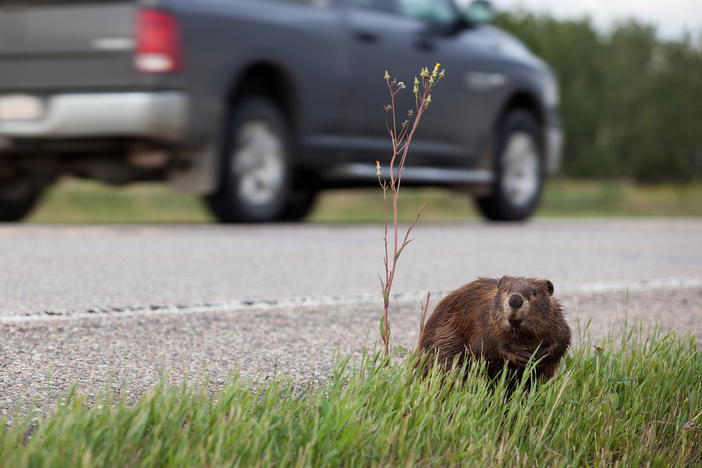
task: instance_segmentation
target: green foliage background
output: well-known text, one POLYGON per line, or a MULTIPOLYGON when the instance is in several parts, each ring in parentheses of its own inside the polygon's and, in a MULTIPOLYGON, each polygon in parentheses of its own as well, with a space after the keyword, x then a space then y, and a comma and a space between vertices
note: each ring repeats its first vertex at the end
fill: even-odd
POLYGON ((558 20, 549 16, 520 12, 501 14, 495 24, 523 40, 531 50, 550 64, 559 78, 561 86, 561 114, 566 135, 564 173, 576 177, 629 177, 646 182, 698 180, 702 174, 702 41, 696 41, 690 36, 675 41, 659 39, 654 27, 634 21, 620 23, 607 33, 599 32, 589 19, 558 20))

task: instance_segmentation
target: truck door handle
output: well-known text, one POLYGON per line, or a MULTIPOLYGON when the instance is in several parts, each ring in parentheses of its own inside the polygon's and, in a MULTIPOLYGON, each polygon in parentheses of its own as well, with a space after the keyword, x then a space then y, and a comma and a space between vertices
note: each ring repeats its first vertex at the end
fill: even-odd
POLYGON ((355 36, 359 41, 369 43, 373 43, 378 42, 379 38, 378 34, 368 31, 359 30, 355 32, 355 36))

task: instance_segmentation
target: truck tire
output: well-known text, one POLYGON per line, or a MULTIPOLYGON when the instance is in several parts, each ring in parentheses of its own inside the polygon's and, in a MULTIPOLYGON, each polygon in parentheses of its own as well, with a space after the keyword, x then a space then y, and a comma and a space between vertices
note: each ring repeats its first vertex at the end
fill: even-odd
POLYGON ((314 189, 299 188, 293 190, 281 215, 280 219, 284 221, 297 221, 306 217, 313 209, 317 200, 318 191, 314 189))
POLYGON ((231 223, 238 222, 268 222, 277 220, 282 217, 290 196, 291 172, 291 154, 290 133, 280 110, 270 101, 261 97, 248 97, 239 101, 233 111, 230 119, 221 162, 220 186, 218 192, 208 197, 207 201, 212 211, 221 222, 231 223))
POLYGON ((19 221, 26 217, 33 209, 42 191, 40 188, 23 189, 21 194, 7 194, 0 190, 0 222, 10 222, 19 221))
POLYGON ((498 138, 495 159, 495 178, 490 195, 476 199, 480 211, 487 219, 495 221, 522 221, 531 216, 539 204, 544 181, 544 156, 543 143, 539 125, 530 113, 520 110, 512 110, 503 120, 498 131, 498 138))

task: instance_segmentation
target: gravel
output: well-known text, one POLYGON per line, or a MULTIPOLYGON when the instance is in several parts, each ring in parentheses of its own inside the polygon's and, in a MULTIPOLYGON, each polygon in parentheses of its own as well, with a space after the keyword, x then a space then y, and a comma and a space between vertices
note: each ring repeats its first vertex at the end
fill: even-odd
MULTIPOLYGON (((278 308, 244 311, 211 310, 191 313, 145 313, 141 315, 98 315, 91 317, 62 317, 0 324, 0 415, 8 416, 49 409, 74 386, 91 399, 107 390, 124 395, 133 402, 167 373, 171 382, 201 382, 208 377, 212 391, 220 388, 236 368, 243 376, 260 382, 277 373, 300 383, 320 383, 329 376, 337 353, 359 355, 363 346, 376 347, 381 305, 373 305, 278 308)), ((677 289, 629 293, 615 292, 560 296, 570 324, 577 335, 578 325, 592 319, 589 330, 593 343, 599 343, 609 331, 620 332, 626 320, 650 327, 661 321, 664 329, 695 336, 698 344, 702 344, 702 316, 697 311, 702 299, 702 288, 677 289)), ((396 303, 390 317, 395 343, 410 348, 415 347, 418 333, 419 303, 396 303)))

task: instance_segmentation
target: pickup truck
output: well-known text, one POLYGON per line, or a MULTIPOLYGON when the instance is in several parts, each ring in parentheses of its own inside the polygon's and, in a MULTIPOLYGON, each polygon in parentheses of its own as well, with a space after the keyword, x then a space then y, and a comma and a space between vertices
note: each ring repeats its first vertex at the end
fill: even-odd
MULTIPOLYGON (((319 190, 377 184, 375 160, 387 167, 391 149, 384 122, 384 106, 389 102, 384 72, 410 84, 421 68, 440 61, 447 74, 434 92, 432 108, 424 117, 413 142, 403 178, 403 184, 447 186, 474 197, 482 213, 491 220, 521 220, 530 216, 538 205, 544 178, 559 167, 562 135, 558 115, 558 86, 552 70, 516 39, 488 23, 492 12, 489 2, 478 0, 464 8, 447 0, 0 0, 0 221, 19 220, 29 212, 44 188, 64 174, 118 184, 147 180, 167 181, 176 188, 202 195, 218 219, 224 222, 254 222, 301 219, 310 211, 319 190)), ((396 107, 400 113, 414 105, 410 91, 396 107)))

